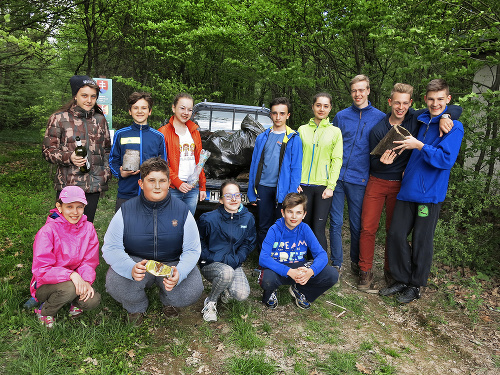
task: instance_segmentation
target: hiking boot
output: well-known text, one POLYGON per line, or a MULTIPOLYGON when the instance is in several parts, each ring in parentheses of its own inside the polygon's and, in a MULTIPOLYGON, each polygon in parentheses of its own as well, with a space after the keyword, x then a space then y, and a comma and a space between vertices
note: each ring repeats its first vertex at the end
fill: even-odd
POLYGON ((80 308, 77 307, 72 304, 71 304, 69 312, 69 315, 73 318, 77 317, 83 313, 84 311, 80 308))
POLYGON ((351 271, 356 275, 358 275, 360 271, 359 264, 351 261, 351 271))
POLYGON ((379 291, 379 295, 384 296, 389 296, 401 292, 407 288, 407 285, 403 283, 399 282, 396 282, 389 287, 382 289, 379 291))
POLYGON ((296 304, 299 308, 304 309, 309 309, 311 306, 310 302, 309 302, 303 294, 299 292, 295 285, 291 285, 289 288, 290 293, 295 299, 296 304))
POLYGON ((133 325, 133 326, 138 327, 142 324, 143 320, 143 317, 144 313, 138 312, 136 313, 128 313, 128 322, 133 325))
POLYGON ((48 328, 53 328, 55 321, 53 316, 43 316, 41 313, 42 306, 41 305, 39 309, 36 309, 35 307, 34 311, 38 318, 40 322, 48 328))
POLYGON ((359 278, 358 289, 365 290, 369 289, 373 280, 373 274, 372 270, 366 271, 368 272, 362 271, 360 270, 359 274, 359 278))
POLYGON ((401 293, 397 298, 398 302, 402 303, 403 304, 409 303, 421 297, 420 293, 420 289, 419 287, 411 286, 407 286, 401 293))
POLYGON ((24 309, 26 310, 30 310, 35 308, 38 307, 38 301, 33 297, 32 297, 26 301, 23 306, 24 309))
POLYGON ((203 319, 207 322, 216 322, 217 320, 217 315, 216 302, 209 302, 207 297, 204 302, 204 307, 201 312, 203 313, 203 319))
MULTIPOLYGON (((267 307, 271 309, 275 309, 278 305, 278 301, 276 293, 276 290, 272 292, 267 300, 263 301, 263 302, 267 307)), ((265 290, 263 297, 264 299, 265 297, 266 291, 265 290)))
POLYGON ((233 299, 228 289, 225 289, 221 294, 220 296, 221 302, 225 304, 229 303, 230 300, 233 299))
POLYGON ((162 309, 163 313, 164 314, 166 318, 175 318, 179 316, 179 313, 177 309, 173 306, 169 305, 165 305, 162 309))
POLYGON ((396 282, 392 276, 391 272, 388 270, 384 269, 384 279, 386 283, 387 286, 390 286, 396 282))

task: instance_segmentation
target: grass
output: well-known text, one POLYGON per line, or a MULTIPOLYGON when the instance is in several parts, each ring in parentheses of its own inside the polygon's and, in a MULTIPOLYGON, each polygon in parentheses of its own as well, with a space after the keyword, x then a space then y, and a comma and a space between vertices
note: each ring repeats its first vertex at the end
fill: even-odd
MULTIPOLYGON (((392 349, 387 339, 365 331, 369 323, 382 334, 398 332, 398 326, 387 324, 382 328, 375 321, 383 319, 367 308, 370 299, 362 294, 333 290, 318 299, 308 311, 299 310, 285 287, 278 291, 279 307, 270 313, 260 302, 262 293, 254 275, 249 280, 253 292, 247 301, 218 305, 219 321, 210 325, 202 321, 199 307, 187 308, 178 319, 168 320, 162 317, 156 289, 147 291, 151 301, 143 326, 134 328, 124 323, 126 312, 105 291, 105 277, 108 267, 102 259, 97 271, 96 288, 102 294, 102 305, 94 311, 86 312, 82 318, 73 320, 68 317, 66 307, 59 312, 54 329, 48 330, 39 324, 32 312, 23 310, 22 305, 29 296, 28 285, 31 278, 32 245, 34 236, 44 223, 49 209, 53 207, 55 197, 49 164, 41 157, 40 136, 39 131, 0 132, 0 293, 0 374, 120 374, 151 373, 153 368, 163 368, 167 363, 171 373, 198 373, 201 366, 207 366, 212 373, 247 374, 310 374, 317 370, 319 374, 359 374, 356 364, 367 363, 373 374, 396 374, 398 366, 406 366, 403 353, 425 352, 427 338, 411 335, 407 339, 411 348, 392 349), (341 318, 335 318, 341 310, 325 301, 345 307, 348 312, 341 318), (201 363, 186 361, 197 351, 202 355, 201 363), (358 341, 354 346, 348 336, 358 341), (276 357, 264 354, 273 352, 276 357), (20 139, 24 142, 11 142, 20 139)), ((109 222, 113 215, 116 193, 116 180, 111 180, 109 191, 100 199, 95 225, 101 244, 109 222)), ((461 306, 469 314, 479 310, 483 278, 467 280, 469 303, 464 307, 455 302, 454 310, 461 306)), ((254 253, 246 264, 250 270, 256 267, 258 255, 254 253)), ((494 366, 499 367, 498 357, 493 357, 494 366)))

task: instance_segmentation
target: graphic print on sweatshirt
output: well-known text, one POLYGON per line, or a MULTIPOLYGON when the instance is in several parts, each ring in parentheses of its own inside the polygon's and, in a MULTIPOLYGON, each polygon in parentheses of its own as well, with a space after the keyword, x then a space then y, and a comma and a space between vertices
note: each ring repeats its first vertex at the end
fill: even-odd
POLYGON ((308 248, 307 244, 305 240, 299 240, 298 243, 286 241, 287 242, 273 242, 273 249, 271 253, 271 257, 277 261, 283 263, 287 263, 303 261, 308 248))

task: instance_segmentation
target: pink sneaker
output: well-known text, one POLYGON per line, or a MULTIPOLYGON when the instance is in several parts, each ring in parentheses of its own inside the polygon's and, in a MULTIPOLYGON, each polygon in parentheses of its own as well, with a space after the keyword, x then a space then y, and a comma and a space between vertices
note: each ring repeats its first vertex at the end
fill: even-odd
POLYGON ((83 310, 77 307, 72 304, 71 304, 69 312, 69 315, 72 317, 76 317, 82 314, 83 312, 83 310))
POLYGON ((41 305, 39 309, 36 309, 35 307, 34 311, 41 323, 47 327, 48 328, 52 328, 54 324, 54 317, 52 316, 43 316, 41 313, 41 305))

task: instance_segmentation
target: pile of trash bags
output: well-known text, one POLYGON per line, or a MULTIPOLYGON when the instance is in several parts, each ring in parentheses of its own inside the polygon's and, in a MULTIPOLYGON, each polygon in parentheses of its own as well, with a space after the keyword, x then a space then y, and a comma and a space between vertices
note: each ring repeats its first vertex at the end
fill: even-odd
POLYGON ((204 140, 205 133, 201 132, 203 144, 203 148, 211 152, 211 156, 207 161, 204 167, 207 178, 216 179, 220 179, 235 178, 242 173, 249 171, 253 150, 257 136, 265 130, 261 124, 250 115, 246 115, 241 124, 241 130, 233 132, 229 132, 221 130, 210 133, 204 140))

